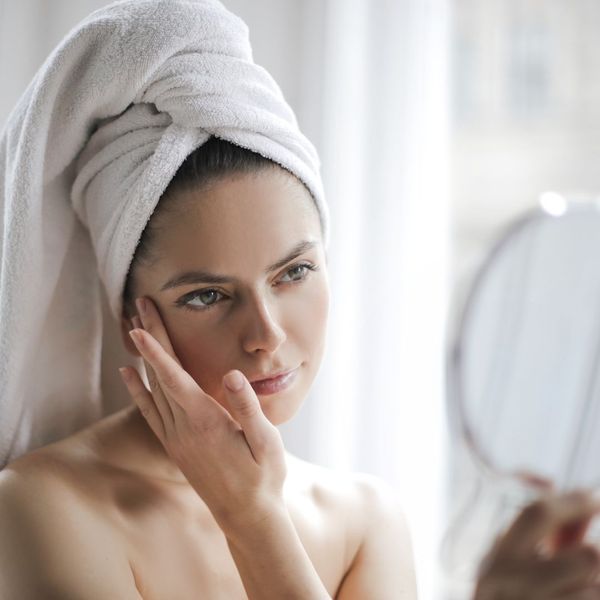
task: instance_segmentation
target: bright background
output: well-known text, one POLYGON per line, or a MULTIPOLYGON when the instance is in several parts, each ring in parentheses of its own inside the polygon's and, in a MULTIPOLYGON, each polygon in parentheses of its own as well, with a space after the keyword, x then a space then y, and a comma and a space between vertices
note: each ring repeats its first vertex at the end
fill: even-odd
MULTIPOLYGON (((592 0, 361 0, 223 0, 224 4, 248 23, 255 60, 272 73, 297 116, 301 128, 318 149, 333 224, 329 254, 332 301, 327 353, 309 397, 294 421, 280 427, 289 450, 304 458, 333 468, 370 472, 382 477, 398 490, 411 526, 421 598, 468 598, 467 587, 452 586, 452 577, 441 573, 438 550, 442 534, 476 476, 457 444, 448 443, 445 421, 444 359, 451 299, 463 296, 474 268, 506 222, 532 204, 543 191, 599 190, 600 171, 592 158, 600 154, 600 102, 600 3, 592 0)), ((106 2, 96 0, 0 0, 0 120, 1 124, 45 57, 75 23, 106 2)))
MULTIPOLYGON (((450 237, 453 256, 449 273, 454 304, 449 314, 462 302, 475 268, 485 258, 485 254, 512 219, 538 204, 541 194, 550 190, 573 197, 600 194, 600 172, 597 158, 600 154, 600 2, 592 0, 451 0, 452 9, 450 79, 451 83, 450 104, 450 237)), ((481 547, 465 546, 468 533, 476 532, 479 539, 490 538, 506 515, 516 512, 507 497, 508 491, 482 480, 459 444, 451 443, 445 523, 464 533, 446 539, 444 599, 461 600, 469 597, 471 580, 461 574, 469 560, 474 565, 481 555, 481 547)), ((547 428, 552 431, 552 415, 548 415, 547 428)))

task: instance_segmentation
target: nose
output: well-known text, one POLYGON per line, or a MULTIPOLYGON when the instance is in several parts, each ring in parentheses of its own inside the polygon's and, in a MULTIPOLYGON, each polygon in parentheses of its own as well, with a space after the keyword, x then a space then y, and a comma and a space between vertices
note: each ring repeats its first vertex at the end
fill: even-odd
POLYGON ((244 351, 252 353, 261 350, 270 353, 275 353, 287 336, 284 331, 273 317, 272 313, 265 298, 261 297, 256 297, 250 300, 247 317, 247 326, 244 333, 243 342, 244 351))

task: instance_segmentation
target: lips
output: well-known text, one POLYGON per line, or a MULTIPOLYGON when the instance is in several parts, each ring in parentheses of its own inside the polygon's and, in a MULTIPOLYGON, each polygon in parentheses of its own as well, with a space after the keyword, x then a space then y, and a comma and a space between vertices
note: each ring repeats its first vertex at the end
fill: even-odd
POLYGON ((284 390, 291 386, 297 375, 298 368, 288 371, 287 371, 275 377, 251 382, 251 385, 257 395, 268 395, 283 391, 284 390))
POLYGON ((293 370, 291 369, 287 369, 289 370, 275 372, 272 374, 265 376, 264 377, 260 375, 253 379, 249 379, 250 383, 256 383, 268 381, 287 374, 293 370))

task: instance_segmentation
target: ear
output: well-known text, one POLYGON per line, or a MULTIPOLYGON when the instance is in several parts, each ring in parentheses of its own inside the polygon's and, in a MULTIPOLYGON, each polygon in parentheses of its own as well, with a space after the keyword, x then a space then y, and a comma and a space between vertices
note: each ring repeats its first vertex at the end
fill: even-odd
POLYGON ((140 352, 138 351, 129 334, 129 331, 133 329, 134 326, 131 320, 123 316, 121 318, 121 333, 123 342, 127 351, 131 354, 135 356, 141 356, 140 352))

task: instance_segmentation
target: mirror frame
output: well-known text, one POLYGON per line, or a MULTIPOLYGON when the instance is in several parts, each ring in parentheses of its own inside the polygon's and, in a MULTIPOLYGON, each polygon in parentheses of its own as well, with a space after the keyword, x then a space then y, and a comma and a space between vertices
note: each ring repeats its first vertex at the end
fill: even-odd
POLYGON ((575 212, 585 212, 594 213, 600 216, 600 196, 591 194, 561 195, 555 192, 548 192, 540 196, 538 205, 523 212, 502 228, 492 243, 491 248, 474 267, 471 276, 465 281, 461 299, 457 299, 455 291, 453 300, 454 308, 448 314, 449 329, 448 344, 446 351, 446 403, 450 434, 452 438, 465 445, 469 454, 484 476, 497 480, 509 478, 518 479, 528 485, 539 487, 541 481, 536 480, 535 474, 517 473, 500 469, 494 465, 483 449, 478 446, 475 436, 465 416, 463 347, 465 331, 490 270, 496 263, 496 259, 506 248, 524 229, 541 220, 564 218, 575 212))

